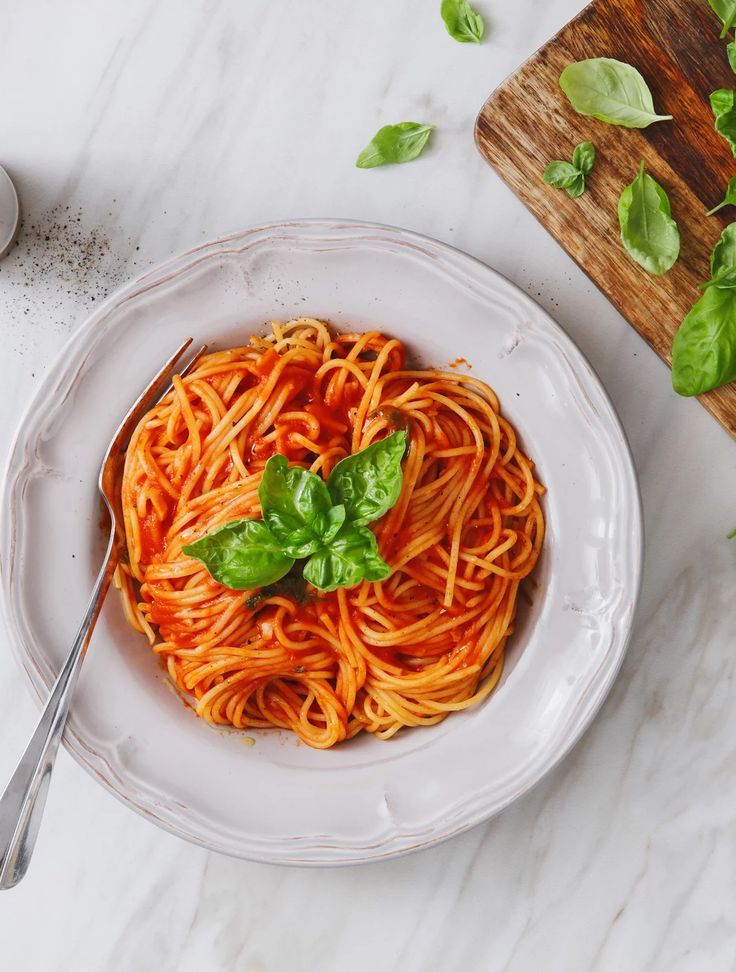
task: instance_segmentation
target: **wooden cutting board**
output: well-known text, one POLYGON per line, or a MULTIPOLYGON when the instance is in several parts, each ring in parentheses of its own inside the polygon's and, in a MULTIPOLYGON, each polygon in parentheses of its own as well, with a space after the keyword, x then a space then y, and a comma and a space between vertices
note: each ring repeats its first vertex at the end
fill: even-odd
MULTIPOLYGON (((709 255, 723 227, 736 218, 736 208, 730 207, 709 218, 705 212, 721 201, 728 179, 736 173, 736 162, 725 140, 715 132, 709 102, 709 92, 721 87, 736 88, 736 79, 726 59, 725 42, 719 38, 721 24, 705 0, 596 0, 492 93, 478 116, 475 135, 481 153, 541 222, 652 347, 669 364, 673 334, 698 295, 697 284, 709 277, 709 255), (558 86, 559 75, 570 62, 598 56, 616 57, 637 67, 649 84, 658 113, 674 115, 674 121, 657 123, 642 131, 612 126, 575 112, 558 86), (629 258, 620 241, 616 206, 620 192, 635 177, 640 161, 667 191, 681 235, 681 256, 672 270, 663 277, 652 277, 629 258), (577 200, 543 183, 540 176, 549 160, 570 158, 575 144, 590 139, 599 153, 594 173, 587 179, 588 191, 577 200)), ((732 435, 736 436, 736 382, 700 397, 703 404, 732 435)))

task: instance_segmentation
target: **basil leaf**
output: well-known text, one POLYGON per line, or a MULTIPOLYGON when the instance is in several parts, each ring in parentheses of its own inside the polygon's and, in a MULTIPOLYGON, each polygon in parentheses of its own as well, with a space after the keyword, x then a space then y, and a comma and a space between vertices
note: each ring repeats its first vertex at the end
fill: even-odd
POLYGON ((589 141, 585 141, 576 146, 573 153, 572 160, 572 165, 585 175, 590 173, 594 167, 596 156, 596 151, 593 143, 589 141))
POLYGON ((485 27, 483 18, 471 8, 467 0, 442 0, 441 7, 441 16, 448 32, 454 39, 462 43, 481 43, 485 27))
POLYGON ((266 462, 259 490, 259 496, 264 520, 285 554, 293 558, 300 558, 308 556, 317 550, 325 539, 332 538, 345 519, 345 509, 331 512, 333 504, 325 482, 322 478, 298 466, 289 466, 285 455, 275 455, 266 462))
POLYGON ((333 540, 310 558, 304 568, 304 578, 316 588, 325 591, 352 587, 364 580, 375 581, 383 580, 390 576, 391 570, 378 553, 376 537, 367 527, 350 523, 345 525, 333 540))
POLYGON ((708 288, 687 314, 674 338, 672 354, 672 382, 676 393, 686 396, 698 395, 736 379, 736 291, 713 286, 708 288))
POLYGON ((723 208, 729 205, 736 205, 736 177, 732 177, 729 181, 723 201, 705 214, 711 216, 723 208))
POLYGON ((736 221, 725 228, 715 246, 711 256, 710 262, 711 274, 713 278, 721 276, 736 265, 736 221))
POLYGON ((712 277, 704 283, 699 285, 699 289, 703 290, 714 286, 723 289, 732 289, 736 288, 736 265, 720 270, 718 274, 712 277))
POLYGON ((644 128, 655 122, 669 120, 673 116, 656 114, 651 93, 644 79, 637 69, 627 63, 609 58, 594 58, 574 63, 565 68, 560 77, 559 83, 575 110, 580 114, 592 116, 607 123, 632 128, 644 128))
POLYGON ((244 519, 231 522, 192 544, 183 547, 184 553, 202 562, 215 580, 232 590, 249 590, 274 583, 288 573, 293 564, 293 559, 283 553, 278 542, 273 536, 267 525, 261 520, 244 519))
POLYGON ((544 182, 556 188, 567 188, 573 185, 580 175, 579 169, 570 163, 563 161, 552 161, 545 169, 542 177, 544 182))
POLYGON ((435 126, 409 122, 403 122, 393 125, 387 125, 380 129, 365 149, 361 152, 356 161, 356 166, 360 168, 371 168, 386 164, 401 163, 412 160, 421 154, 435 126))
POLYGON ((585 176, 579 172, 573 181, 566 189, 571 198, 577 198, 583 194, 585 190, 585 176))
POLYGON ((585 175, 591 172, 595 161, 595 148, 590 141, 578 144, 573 153, 572 163, 556 160, 548 164, 542 176, 544 182, 557 188, 564 188, 572 198, 578 198, 585 190, 585 175))
POLYGON ((723 28, 720 35, 723 39, 733 27, 736 22, 736 0, 709 0, 710 6, 723 23, 723 28))
POLYGON ((397 430, 382 440, 374 443, 356 454, 349 456, 337 463, 327 481, 327 487, 334 503, 344 505, 348 520, 358 524, 364 524, 375 520, 384 515, 398 500, 402 485, 402 473, 401 462, 407 445, 407 436, 405 430, 397 430))
POLYGON ((715 118, 715 130, 724 137, 731 147, 732 153, 736 157, 736 92, 728 89, 719 89, 710 95, 711 108, 715 118))
POLYGON ((670 203, 666 193, 658 183, 644 171, 643 161, 637 176, 622 192, 618 205, 618 213, 622 240, 627 251, 634 260, 652 274, 661 275, 667 272, 675 262, 679 254, 680 244, 679 230, 671 215, 670 203))
POLYGON ((736 538, 736 529, 734 529, 727 534, 727 539, 731 539, 736 538))
POLYGON ((726 51, 729 64, 733 72, 736 73, 736 43, 730 42, 727 46, 726 51))

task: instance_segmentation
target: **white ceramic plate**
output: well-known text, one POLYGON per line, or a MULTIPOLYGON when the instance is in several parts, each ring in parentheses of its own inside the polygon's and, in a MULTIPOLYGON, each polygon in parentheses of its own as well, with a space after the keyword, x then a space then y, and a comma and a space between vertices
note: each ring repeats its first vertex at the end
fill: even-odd
POLYGON ((287 733, 251 733, 256 745, 247 746, 242 734, 215 731, 193 716, 173 693, 142 636, 127 628, 116 591, 108 598, 83 669, 64 742, 77 760, 116 795, 157 824, 214 850, 267 862, 334 865, 390 857, 446 839, 495 814, 530 788, 577 741, 610 688, 625 652, 639 587, 642 551, 641 511, 634 468, 621 426, 598 379, 573 343, 537 305, 494 271, 448 246, 400 229, 348 222, 313 220, 257 228, 189 251, 118 291, 78 330, 46 377, 19 430, 10 458, 2 506, 1 585, 12 645, 37 695, 44 698, 83 613, 101 555, 96 479, 101 456, 119 420, 150 376, 185 336, 222 347, 240 343, 270 319, 308 315, 360 329, 379 328, 400 338, 427 364, 444 365, 462 356, 495 388, 549 492, 544 502, 548 531, 533 598, 518 627, 502 684, 484 705, 451 716, 438 727, 405 731, 386 743, 366 735, 328 752, 311 750, 287 733))

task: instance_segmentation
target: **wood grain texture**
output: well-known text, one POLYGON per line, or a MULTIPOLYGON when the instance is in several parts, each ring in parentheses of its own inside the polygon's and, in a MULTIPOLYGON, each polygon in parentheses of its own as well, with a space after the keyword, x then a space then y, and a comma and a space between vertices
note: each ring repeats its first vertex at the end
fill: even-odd
MULTIPOLYGON (((736 86, 719 33, 721 25, 705 0, 596 0, 492 93, 475 122, 478 149, 527 206, 651 346, 669 364, 673 334, 698 295, 697 284, 709 277, 709 255, 723 227, 736 218, 736 208, 727 208, 711 218, 705 212, 721 201, 728 179, 736 173, 736 162, 725 140, 715 132, 708 94, 716 88, 736 86), (657 112, 674 115, 674 121, 657 123, 641 131, 612 126, 576 113, 559 87, 559 75, 570 62, 598 56, 614 57, 638 67, 650 86, 657 112), (681 235, 681 256, 673 269, 663 277, 651 276, 628 257, 620 241, 616 204, 623 188, 634 178, 641 160, 668 192, 681 235), (569 159, 576 144, 589 138, 597 146, 597 163, 585 194, 576 200, 542 182, 541 175, 547 163, 554 158, 569 159)), ((732 435, 736 436, 736 382, 705 395, 699 400, 732 435)))

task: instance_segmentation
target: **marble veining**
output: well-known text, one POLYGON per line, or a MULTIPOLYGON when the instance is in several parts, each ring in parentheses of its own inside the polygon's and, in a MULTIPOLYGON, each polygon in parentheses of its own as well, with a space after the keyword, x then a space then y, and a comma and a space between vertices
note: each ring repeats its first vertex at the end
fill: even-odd
MULTIPOLYGON (((531 793, 495 820, 430 851, 365 868, 310 872, 243 863, 207 853, 151 826, 106 794, 62 752, 34 862, 25 883, 1 899, 2 965, 20 972, 165 972, 353 969, 583 972, 727 970, 736 966, 736 610, 736 549, 724 536, 735 523, 736 446, 697 403, 673 395, 667 370, 479 158, 471 141, 474 116, 491 89, 582 6, 581 0, 476 0, 488 23, 488 41, 480 46, 454 44, 444 32, 433 1, 375 0, 371 3, 208 0, 54 5, 28 0, 4 8, 0 43, 0 160, 18 184, 25 219, 18 248, 0 264, 0 449, 4 455, 24 403, 59 348, 109 288, 172 254, 243 226, 298 216, 340 216, 398 224, 455 244, 505 273, 547 309, 585 352, 615 402, 632 445, 641 480, 648 542, 643 589, 631 645, 620 676, 595 723, 569 757, 531 793), (431 149, 412 165, 365 172, 353 169, 354 158, 380 124, 405 118, 438 124, 431 149), (79 219, 60 247, 59 211, 79 219)), ((1 776, 7 779, 37 713, 8 649, 0 654, 1 776)))

